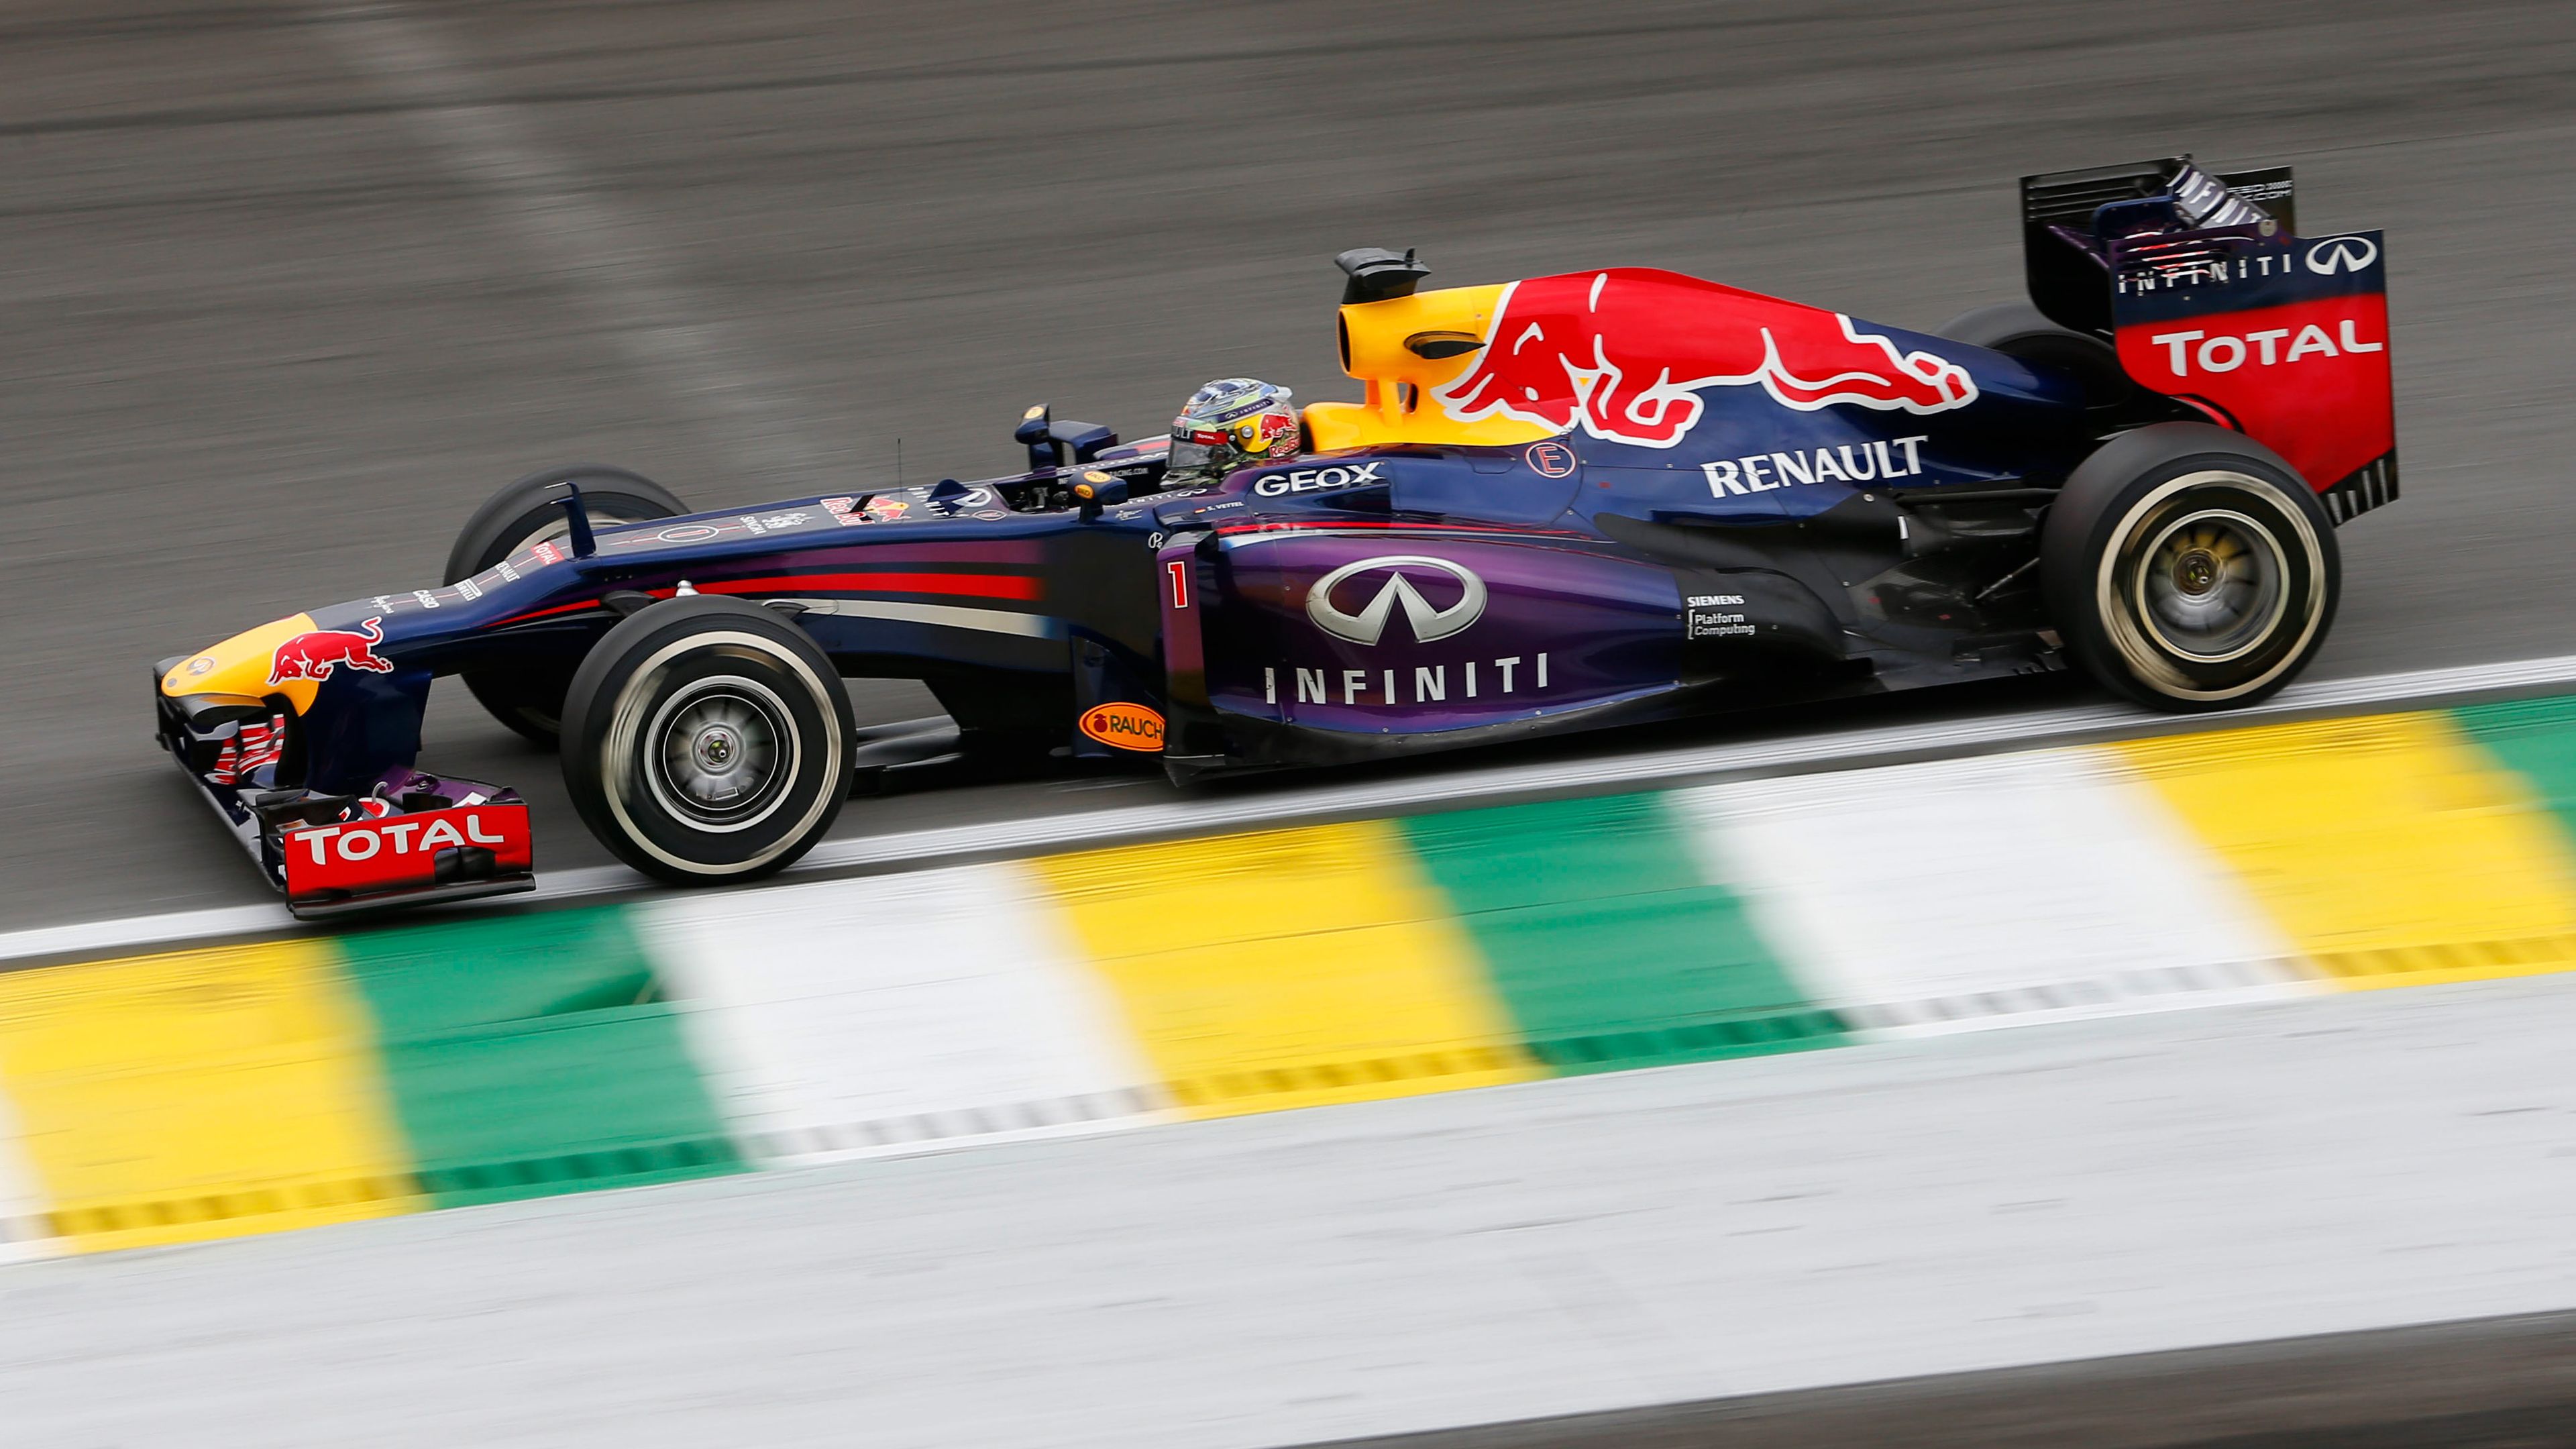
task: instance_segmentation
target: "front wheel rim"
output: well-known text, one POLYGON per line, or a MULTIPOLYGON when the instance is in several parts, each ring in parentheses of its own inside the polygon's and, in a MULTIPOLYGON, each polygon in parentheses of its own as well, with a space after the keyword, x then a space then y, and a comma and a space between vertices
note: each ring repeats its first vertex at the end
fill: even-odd
POLYGON ((697 830, 729 834, 759 824, 782 805, 797 764, 797 731, 785 703, 764 684, 735 674, 694 680, 662 701, 641 735, 643 776, 658 805, 697 830))

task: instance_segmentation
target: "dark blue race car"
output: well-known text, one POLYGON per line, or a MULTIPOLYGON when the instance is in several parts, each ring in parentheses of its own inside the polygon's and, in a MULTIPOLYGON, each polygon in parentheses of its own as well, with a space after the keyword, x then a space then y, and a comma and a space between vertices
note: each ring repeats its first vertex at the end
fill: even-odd
POLYGON ((1974 312, 1933 337, 1661 271, 1619 268, 1428 292, 1412 253, 1346 252, 1338 345, 1362 398, 1305 407, 1297 456, 1207 479, 1167 475, 1167 439, 1137 444, 1034 408, 1017 429, 1028 471, 703 514, 636 474, 591 465, 545 471, 503 489, 462 530, 443 583, 315 609, 154 666, 159 736, 301 914, 522 889, 533 879, 526 811, 509 790, 419 770, 420 717, 433 678, 455 674, 507 726, 553 743, 584 821, 621 860, 667 881, 745 879, 781 868, 822 837, 857 780, 922 758, 1152 758, 1174 776, 1343 762, 1739 706, 2077 667, 2137 701, 2183 711, 2243 704, 2282 686, 2317 650, 2337 601, 2335 525, 2396 495, 2381 237, 2293 235, 2287 170, 2215 176, 2179 159, 2026 178, 2022 192, 2030 302, 1974 312), (854 730, 843 675, 923 680, 954 728, 907 745, 854 730))

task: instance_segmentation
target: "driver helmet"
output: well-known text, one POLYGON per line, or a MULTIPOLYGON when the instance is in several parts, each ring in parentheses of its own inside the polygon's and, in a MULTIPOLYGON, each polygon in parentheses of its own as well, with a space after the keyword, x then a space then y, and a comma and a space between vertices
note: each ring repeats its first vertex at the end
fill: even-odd
POLYGON ((1172 425, 1168 467, 1171 473, 1218 477, 1237 468, 1294 459, 1301 447, 1300 424, 1291 389, 1255 379, 1238 377, 1215 380, 1196 390, 1172 425))

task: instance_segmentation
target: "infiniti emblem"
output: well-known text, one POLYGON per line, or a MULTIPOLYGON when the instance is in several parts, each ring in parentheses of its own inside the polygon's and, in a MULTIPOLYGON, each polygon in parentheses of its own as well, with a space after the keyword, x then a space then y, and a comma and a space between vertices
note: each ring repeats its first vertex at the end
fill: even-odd
POLYGON ((1315 625, 1329 635, 1363 645, 1377 645, 1394 608, 1400 603, 1416 643, 1429 643, 1461 633, 1480 618, 1488 598, 1485 583, 1467 568, 1444 559, 1413 555, 1370 557, 1336 568, 1319 579, 1308 593, 1305 611, 1315 625), (1446 574, 1463 588, 1458 602, 1444 609, 1435 607, 1405 574, 1405 569, 1427 569, 1446 574), (1345 613, 1332 600, 1337 587, 1354 576, 1381 570, 1387 573, 1386 581, 1357 613, 1345 613))
POLYGON ((2359 236, 2341 236, 2320 241, 2310 248, 2305 259, 2308 269, 2320 275, 2331 275, 2338 272, 2359 272, 2371 266, 2378 259, 2378 248, 2370 239, 2359 236))

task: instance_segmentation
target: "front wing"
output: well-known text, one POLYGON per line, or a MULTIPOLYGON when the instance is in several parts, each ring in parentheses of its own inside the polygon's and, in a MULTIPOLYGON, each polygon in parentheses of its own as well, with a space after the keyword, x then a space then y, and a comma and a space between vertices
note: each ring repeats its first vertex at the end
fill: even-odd
POLYGON ((293 755, 295 719, 270 701, 254 707, 233 703, 198 708, 159 689, 167 664, 154 670, 157 737, 297 917, 309 919, 375 909, 533 890, 533 853, 526 807, 514 789, 425 773, 408 767, 389 768, 362 794, 334 794, 277 785, 279 771, 293 755))

